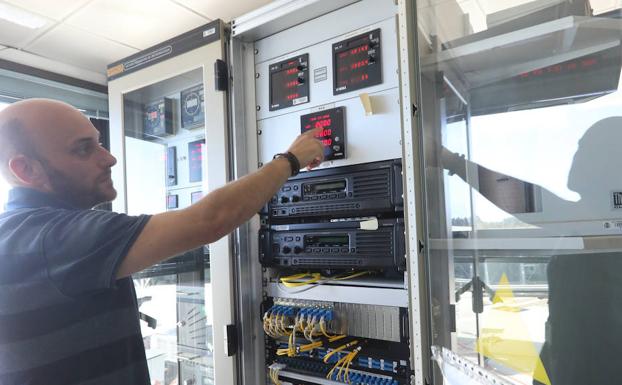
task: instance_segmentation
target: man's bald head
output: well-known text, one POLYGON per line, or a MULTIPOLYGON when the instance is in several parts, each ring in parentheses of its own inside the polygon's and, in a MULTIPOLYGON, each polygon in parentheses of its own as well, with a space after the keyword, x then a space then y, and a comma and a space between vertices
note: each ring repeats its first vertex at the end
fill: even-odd
POLYGON ((12 104, 0 112, 0 171, 11 185, 32 188, 59 195, 81 207, 113 198, 116 194, 110 179, 110 168, 117 162, 110 153, 99 146, 99 133, 87 118, 79 111, 66 103, 47 99, 29 99, 12 104))

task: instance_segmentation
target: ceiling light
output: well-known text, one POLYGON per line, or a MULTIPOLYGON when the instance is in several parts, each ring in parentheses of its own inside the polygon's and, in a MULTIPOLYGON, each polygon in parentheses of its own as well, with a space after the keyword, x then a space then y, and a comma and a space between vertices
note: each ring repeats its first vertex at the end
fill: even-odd
POLYGON ((36 14, 3 2, 0 2, 0 19, 2 19, 18 25, 32 29, 37 29, 42 27, 47 24, 48 20, 36 14))

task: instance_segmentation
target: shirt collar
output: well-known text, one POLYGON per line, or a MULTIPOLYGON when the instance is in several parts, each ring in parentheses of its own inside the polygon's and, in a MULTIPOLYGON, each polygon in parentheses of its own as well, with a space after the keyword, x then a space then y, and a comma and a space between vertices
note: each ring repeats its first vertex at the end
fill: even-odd
POLYGON ((22 208, 34 208, 47 207, 71 209, 76 208, 71 205, 59 199, 52 194, 42 192, 34 189, 22 187, 13 187, 8 194, 8 200, 5 206, 6 211, 9 211, 22 208))

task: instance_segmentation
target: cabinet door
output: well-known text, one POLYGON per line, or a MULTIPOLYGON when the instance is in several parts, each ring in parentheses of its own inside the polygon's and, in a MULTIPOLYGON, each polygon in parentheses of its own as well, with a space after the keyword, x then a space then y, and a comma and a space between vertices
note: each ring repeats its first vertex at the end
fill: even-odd
MULTIPOLYGON (((226 144, 226 100, 224 92, 214 90, 214 62, 224 56, 221 41, 216 41, 113 80, 109 84, 112 153, 120 160, 113 174, 116 186, 122 192, 113 204, 113 210, 133 215, 158 213, 187 207, 210 191, 226 183, 228 179, 226 144)), ((141 326, 152 382, 158 384, 233 384, 233 361, 225 352, 224 330, 232 321, 230 250, 228 236, 216 242, 172 257, 133 276, 141 315, 141 326)))
MULTIPOLYGON (((620 241, 622 237, 622 189, 618 143, 622 140, 619 81, 622 58, 619 2, 560 1, 554 2, 504 1, 478 1, 478 6, 452 1, 441 5, 418 4, 417 16, 422 100, 419 123, 422 132, 426 195, 427 258, 431 276, 432 343, 460 355, 465 363, 477 365, 511 383, 561 385, 607 382, 619 365, 616 358, 621 351, 620 341, 620 241)), ((433 383, 442 384, 440 372, 433 383)))

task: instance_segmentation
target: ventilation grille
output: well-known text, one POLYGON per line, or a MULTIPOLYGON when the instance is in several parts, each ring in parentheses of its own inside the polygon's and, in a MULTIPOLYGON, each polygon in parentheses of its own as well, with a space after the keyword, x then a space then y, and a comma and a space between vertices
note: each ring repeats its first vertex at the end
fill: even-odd
POLYGON ((292 265, 297 265, 320 266, 358 266, 362 264, 362 261, 359 259, 349 259, 311 258, 297 258, 292 261, 292 265))
POLYGON ((353 177, 353 198, 367 198, 388 197, 390 194, 390 179, 389 181, 390 173, 387 169, 371 175, 367 174, 353 177))
POLYGON ((362 232, 356 234, 356 244, 357 254, 364 254, 368 255, 370 254, 393 255, 393 237, 391 232, 362 232))
POLYGON ((331 204, 319 205, 305 206, 299 207, 292 209, 292 214, 295 215, 308 214, 329 212, 342 211, 347 211, 354 210, 360 208, 360 204, 351 203, 347 204, 340 203, 342 204, 331 204))

